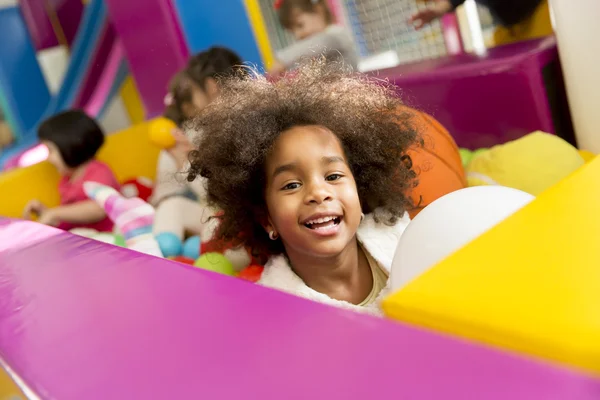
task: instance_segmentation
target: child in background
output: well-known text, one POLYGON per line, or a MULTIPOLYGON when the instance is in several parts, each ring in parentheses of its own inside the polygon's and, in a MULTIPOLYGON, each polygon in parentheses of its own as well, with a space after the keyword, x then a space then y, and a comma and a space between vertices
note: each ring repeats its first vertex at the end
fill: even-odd
POLYGON ((281 25, 287 30, 293 34, 297 42, 279 52, 269 72, 273 76, 292 68, 304 57, 317 55, 325 55, 328 60, 342 60, 353 68, 357 69, 358 57, 350 33, 342 26, 334 24, 332 14, 324 0, 277 0, 275 4, 281 25))
POLYGON ((168 150, 162 151, 159 156, 156 183, 150 203, 157 208, 154 224, 154 233, 169 232, 173 233, 183 240, 185 234, 195 235, 204 233, 206 223, 212 215, 203 204, 203 183, 199 180, 192 183, 185 181, 183 172, 187 169, 188 155, 192 148, 190 141, 182 130, 186 122, 194 117, 219 95, 218 79, 233 73, 243 64, 239 56, 227 48, 213 47, 194 56, 190 61, 186 69, 178 73, 172 80, 166 100, 165 116, 175 122, 181 128, 173 133, 176 139, 176 145, 168 150))
POLYGON ((216 236, 228 241, 240 241, 268 259, 260 284, 331 305, 381 315, 379 301, 387 284, 389 272, 397 244, 409 220, 405 210, 413 205, 406 193, 416 182, 406 151, 421 141, 408 113, 398 112, 401 104, 392 90, 363 76, 346 75, 338 63, 330 63, 321 57, 274 84, 257 74, 251 78, 233 78, 222 82, 220 96, 195 121, 195 129, 204 132, 191 155, 191 167, 188 179, 205 178, 208 198, 211 204, 225 211, 216 236))
POLYGON ((97 182, 118 189, 119 185, 112 171, 102 162, 95 160, 96 153, 104 143, 104 133, 98 124, 81 110, 71 110, 54 116, 43 122, 38 129, 38 136, 40 140, 49 150, 48 161, 57 169, 61 176, 58 189, 60 194, 60 206, 52 208, 47 207, 36 199, 28 203, 24 211, 24 219, 30 219, 35 214, 38 218, 38 222, 67 230, 84 227, 94 229, 101 232, 112 232, 113 224, 106 214, 104 209, 88 198, 83 189, 83 182, 88 181, 97 182))

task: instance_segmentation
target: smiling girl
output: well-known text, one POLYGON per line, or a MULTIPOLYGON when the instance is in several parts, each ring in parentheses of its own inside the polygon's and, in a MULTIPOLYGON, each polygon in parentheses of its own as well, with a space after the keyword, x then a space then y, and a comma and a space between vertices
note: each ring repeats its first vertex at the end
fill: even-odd
POLYGON ((406 151, 418 141, 418 135, 411 122, 412 114, 398 112, 401 103, 388 88, 363 76, 351 76, 338 65, 320 59, 311 62, 274 84, 258 76, 223 80, 220 98, 210 105, 196 120, 196 128, 204 133, 191 156, 190 181, 199 175, 205 177, 209 201, 225 212, 217 235, 226 240, 241 240, 258 254, 268 259, 260 284, 329 304, 375 314, 380 314, 379 301, 387 285, 389 271, 396 246, 409 220, 404 210, 413 205, 405 194, 416 182, 406 151))

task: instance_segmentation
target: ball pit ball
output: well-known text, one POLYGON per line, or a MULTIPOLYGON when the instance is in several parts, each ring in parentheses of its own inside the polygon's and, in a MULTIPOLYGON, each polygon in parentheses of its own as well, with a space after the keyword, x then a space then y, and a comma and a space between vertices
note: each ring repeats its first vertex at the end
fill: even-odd
POLYGON ((256 265, 251 265, 242 270, 238 275, 238 278, 248 281, 256 283, 260 278, 264 269, 264 267, 256 265))
POLYGON ((167 149, 173 147, 176 142, 175 138, 171 132, 177 127, 174 122, 166 118, 158 118, 152 122, 149 127, 149 133, 150 141, 159 147, 163 149, 167 149))
POLYGON ((144 177, 140 177, 131 179, 124 182, 121 186, 121 193, 124 197, 129 198, 137 197, 143 199, 141 200, 147 201, 151 197, 153 190, 153 183, 151 179, 144 177))
POLYGON ((463 148, 462 147, 459 151, 463 165, 464 166, 466 167, 470 162, 473 156, 473 152, 471 150, 463 148))
POLYGON ((126 248, 127 247, 126 244, 124 237, 120 234, 114 234, 114 245, 117 246, 126 248))
POLYGON ((183 250, 183 245, 181 241, 178 236, 173 233, 169 232, 160 232, 155 238, 157 242, 164 257, 172 257, 181 255, 183 250))
POLYGON ((184 264, 193 265, 194 265, 195 261, 194 259, 183 256, 176 256, 172 257, 167 257, 173 261, 179 262, 184 264))
POLYGON ((182 253, 185 257, 195 260, 199 258, 201 254, 201 238, 198 236, 193 236, 184 241, 182 253))
POLYGON ((231 263, 224 255, 217 253, 208 253, 203 255, 195 261, 194 266, 203 269, 219 273, 226 275, 235 276, 235 271, 231 263))

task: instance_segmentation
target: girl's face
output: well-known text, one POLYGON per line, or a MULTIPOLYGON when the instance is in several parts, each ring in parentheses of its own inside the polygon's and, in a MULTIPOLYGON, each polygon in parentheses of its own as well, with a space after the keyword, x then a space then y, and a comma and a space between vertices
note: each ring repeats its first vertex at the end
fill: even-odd
POLYGON ((296 8, 292 10, 291 24, 290 31, 292 33, 296 40, 301 40, 324 31, 327 27, 327 23, 324 11, 321 6, 315 6, 314 12, 307 12, 296 8))
POLYGON ((58 148, 54 143, 49 141, 44 140, 40 142, 46 146, 49 152, 47 160, 56 168, 61 175, 65 175, 71 172, 71 170, 65 163, 62 157, 58 148))
POLYGON ((269 215, 269 223, 265 228, 268 232, 273 230, 279 234, 289 256, 332 257, 339 255, 355 238, 355 234, 361 219, 361 207, 355 181, 338 138, 331 132, 321 126, 302 126, 292 128, 282 133, 275 142, 273 150, 267 158, 265 167, 267 184, 265 194, 269 215))

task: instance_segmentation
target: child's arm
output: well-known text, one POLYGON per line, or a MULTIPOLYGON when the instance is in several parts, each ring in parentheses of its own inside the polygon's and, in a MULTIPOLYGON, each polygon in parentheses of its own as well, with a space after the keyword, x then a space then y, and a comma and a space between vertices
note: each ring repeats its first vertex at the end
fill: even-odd
POLYGON ((292 66, 303 57, 318 54, 324 50, 328 53, 335 51, 339 51, 343 52, 352 45, 347 32, 342 26, 331 26, 324 31, 295 43, 279 52, 277 59, 287 68, 292 66))
POLYGON ((96 223, 104 219, 106 216, 104 209, 98 205, 94 200, 86 200, 71 204, 59 206, 54 208, 50 208, 43 211, 40 215, 38 222, 48 225, 56 226, 61 223, 65 223, 81 225, 96 223))

